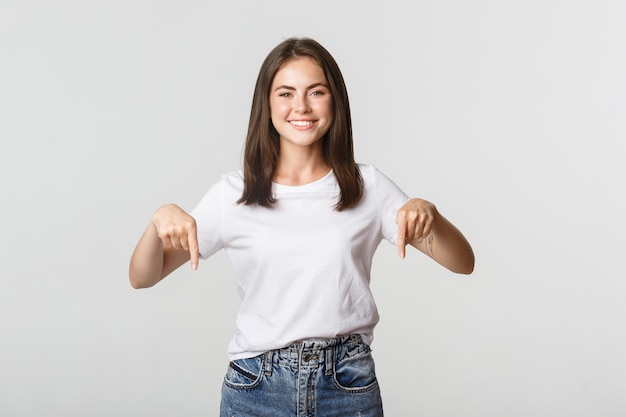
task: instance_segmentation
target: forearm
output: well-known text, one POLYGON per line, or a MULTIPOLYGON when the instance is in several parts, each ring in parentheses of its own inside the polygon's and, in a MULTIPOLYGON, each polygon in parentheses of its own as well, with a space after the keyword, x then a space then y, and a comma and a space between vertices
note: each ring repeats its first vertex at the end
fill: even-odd
POLYGON ((433 259, 453 272, 464 274, 469 274, 473 272, 475 259, 473 251, 469 243, 460 231, 451 223, 440 214, 437 214, 433 227, 432 234, 425 239, 423 243, 427 252, 433 259))
POLYGON ((153 286, 161 280, 163 267, 164 257, 162 241, 159 239, 155 225, 151 222, 140 239, 131 258, 129 270, 129 276, 131 284, 134 288, 145 288, 153 286))

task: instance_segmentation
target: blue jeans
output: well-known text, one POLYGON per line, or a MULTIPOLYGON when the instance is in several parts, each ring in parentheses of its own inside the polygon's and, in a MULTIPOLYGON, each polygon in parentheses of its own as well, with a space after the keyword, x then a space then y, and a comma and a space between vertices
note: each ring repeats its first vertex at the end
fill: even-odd
POLYGON ((370 349, 357 334, 343 337, 321 341, 306 341, 282 349, 274 350, 253 358, 236 360, 230 363, 222 386, 221 417, 383 417, 381 397, 370 349))

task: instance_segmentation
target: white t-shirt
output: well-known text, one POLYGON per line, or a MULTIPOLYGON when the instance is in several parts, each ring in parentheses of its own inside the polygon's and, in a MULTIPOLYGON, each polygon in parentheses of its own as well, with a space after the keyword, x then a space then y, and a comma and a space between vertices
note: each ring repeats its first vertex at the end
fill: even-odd
POLYGON ((239 171, 223 175, 191 212, 197 223, 200 253, 203 260, 223 248, 234 267, 238 291, 242 301, 236 321, 237 330, 228 348, 229 360, 251 357, 307 339, 325 339, 353 333, 360 334, 368 345, 373 341, 373 330, 379 319, 377 309, 369 287, 372 258, 382 238, 397 245, 396 212, 409 199, 396 185, 372 165, 359 165, 364 181, 363 199, 354 207, 340 212, 334 209, 339 197, 339 187, 332 171, 320 180, 301 186, 272 185, 277 200, 273 208, 251 205, 235 204, 243 192, 243 173, 239 171))

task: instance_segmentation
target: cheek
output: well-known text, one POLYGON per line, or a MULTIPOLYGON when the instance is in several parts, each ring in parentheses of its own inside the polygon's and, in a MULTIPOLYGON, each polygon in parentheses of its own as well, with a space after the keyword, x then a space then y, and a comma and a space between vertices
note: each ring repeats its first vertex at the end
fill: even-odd
POLYGON ((326 116, 332 120, 333 112, 333 105, 331 101, 324 101, 322 102, 318 102, 316 108, 317 106, 316 111, 321 114, 325 114, 326 116))
POLYGON ((323 114, 327 120, 329 124, 333 122, 334 118, 334 110, 332 104, 324 104, 326 105, 320 106, 318 110, 317 108, 317 113, 321 115, 323 114))
POLYGON ((273 119, 274 117, 278 118, 289 112, 289 107, 284 103, 270 102, 270 115, 273 119))

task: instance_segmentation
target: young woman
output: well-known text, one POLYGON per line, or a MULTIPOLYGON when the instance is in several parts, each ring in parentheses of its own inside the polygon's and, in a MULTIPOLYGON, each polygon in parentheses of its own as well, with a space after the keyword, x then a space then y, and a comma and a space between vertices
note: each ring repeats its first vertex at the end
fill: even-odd
POLYGON ((453 272, 468 274, 473 270, 474 256, 468 241, 429 201, 408 198, 395 184, 372 166, 354 162, 351 120, 347 91, 339 68, 329 52, 311 38, 291 39, 284 41, 271 51, 262 65, 255 88, 245 149, 244 170, 226 174, 211 188, 190 214, 172 203, 156 210, 130 261, 130 281, 134 288, 151 287, 190 259, 193 270, 200 260, 223 248, 232 262, 242 302, 237 318, 237 331, 228 348, 230 363, 222 386, 221 416, 383 416, 382 403, 369 346, 379 316, 369 287, 371 263, 376 248, 383 238, 396 245, 402 258, 408 243, 453 272))

